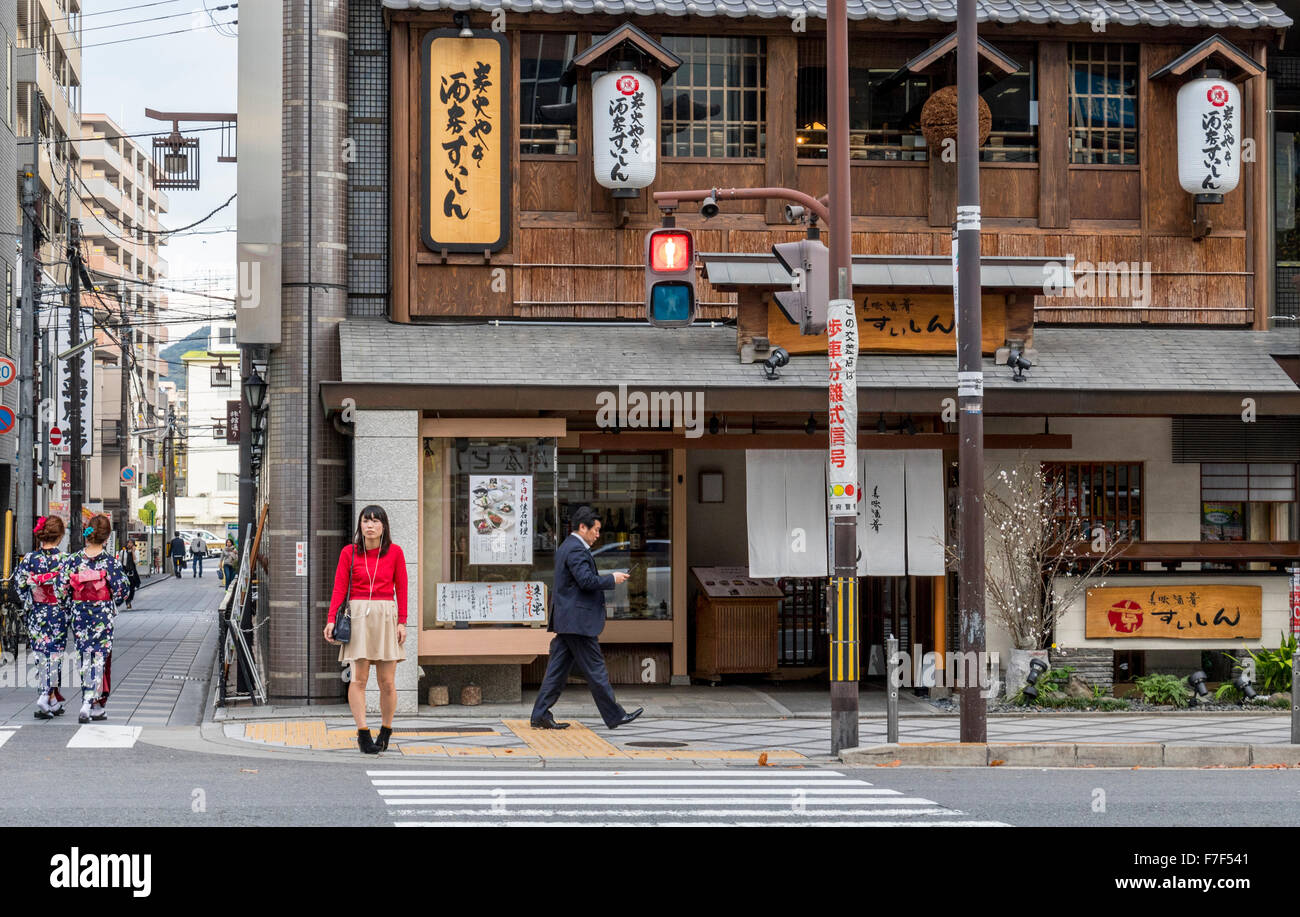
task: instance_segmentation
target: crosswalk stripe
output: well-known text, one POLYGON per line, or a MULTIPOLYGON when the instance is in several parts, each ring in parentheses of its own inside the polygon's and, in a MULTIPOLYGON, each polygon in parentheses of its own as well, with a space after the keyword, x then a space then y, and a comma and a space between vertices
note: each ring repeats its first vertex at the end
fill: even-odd
POLYGON ((143 727, 103 724, 87 724, 81 726, 65 746, 69 748, 132 748, 140 735, 143 727))
POLYGON ((385 809, 397 817, 392 824, 403 827, 534 826, 560 825, 594 827, 641 825, 682 826, 899 826, 996 825, 1000 822, 982 821, 930 799, 908 795, 836 771, 688 770, 672 771, 637 769, 538 772, 534 770, 485 771, 458 769, 419 771, 385 769, 366 772, 385 809))
POLYGON ((18 727, 17 725, 13 727, 6 727, 0 730, 0 747, 3 747, 10 737, 14 735, 18 727))

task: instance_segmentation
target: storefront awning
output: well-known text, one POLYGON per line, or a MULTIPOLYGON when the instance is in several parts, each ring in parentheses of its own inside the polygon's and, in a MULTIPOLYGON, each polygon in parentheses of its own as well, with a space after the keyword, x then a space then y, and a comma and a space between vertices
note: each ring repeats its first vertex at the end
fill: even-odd
MULTIPOLYGON (((350 319, 340 325, 341 380, 321 385, 325 409, 336 411, 349 396, 362 408, 437 410, 448 414, 492 412, 595 411, 597 394, 624 386, 652 391, 704 391, 708 410, 769 412, 825 410, 827 375, 825 356, 796 355, 769 381, 761 364, 739 363, 734 327, 702 324, 675 331, 634 324, 496 322, 406 326, 377 319, 350 319)), ((986 411, 991 414, 1105 415, 1116 414, 1156 416, 1241 414, 1244 398, 1254 399, 1255 412, 1263 416, 1300 413, 1300 389, 1274 357, 1297 353, 1294 330, 1263 332, 1233 330, 1132 328, 1090 329, 1040 327, 1035 330, 1036 363, 1017 384, 1008 368, 984 358, 986 411)), ((952 355, 865 354, 860 362, 859 386, 865 411, 934 413, 955 388, 956 363, 952 355)))

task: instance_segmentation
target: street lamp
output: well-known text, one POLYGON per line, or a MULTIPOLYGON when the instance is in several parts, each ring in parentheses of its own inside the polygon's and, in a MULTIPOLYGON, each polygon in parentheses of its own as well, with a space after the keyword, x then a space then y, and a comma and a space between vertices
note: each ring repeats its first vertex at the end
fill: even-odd
POLYGON ((249 409, 255 413, 260 412, 263 408, 267 389, 267 385, 255 368, 251 375, 245 380, 244 390, 249 409))

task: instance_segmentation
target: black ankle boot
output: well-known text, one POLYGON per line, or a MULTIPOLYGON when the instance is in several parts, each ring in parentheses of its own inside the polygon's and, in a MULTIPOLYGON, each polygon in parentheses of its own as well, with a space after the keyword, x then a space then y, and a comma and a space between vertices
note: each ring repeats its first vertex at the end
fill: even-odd
POLYGON ((380 751, 386 751, 389 745, 389 740, 392 733, 391 727, 381 725, 379 733, 374 742, 376 748, 380 751))
POLYGON ((373 740, 369 729, 358 729, 357 734, 359 747, 362 753, 369 754, 377 754, 380 750, 375 744, 373 740))

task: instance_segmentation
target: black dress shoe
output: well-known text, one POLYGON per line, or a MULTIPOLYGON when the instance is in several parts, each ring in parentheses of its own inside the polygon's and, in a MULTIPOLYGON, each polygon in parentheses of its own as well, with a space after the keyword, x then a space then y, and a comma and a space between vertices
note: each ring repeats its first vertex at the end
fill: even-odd
POLYGON ((623 717, 616 723, 609 726, 612 729, 622 725, 626 725, 639 717, 643 712, 643 708, 639 708, 629 713, 625 713, 623 717))
POLYGON ((557 722, 552 716, 542 720, 530 720, 530 727, 538 729, 563 729, 568 728, 571 724, 557 722))

